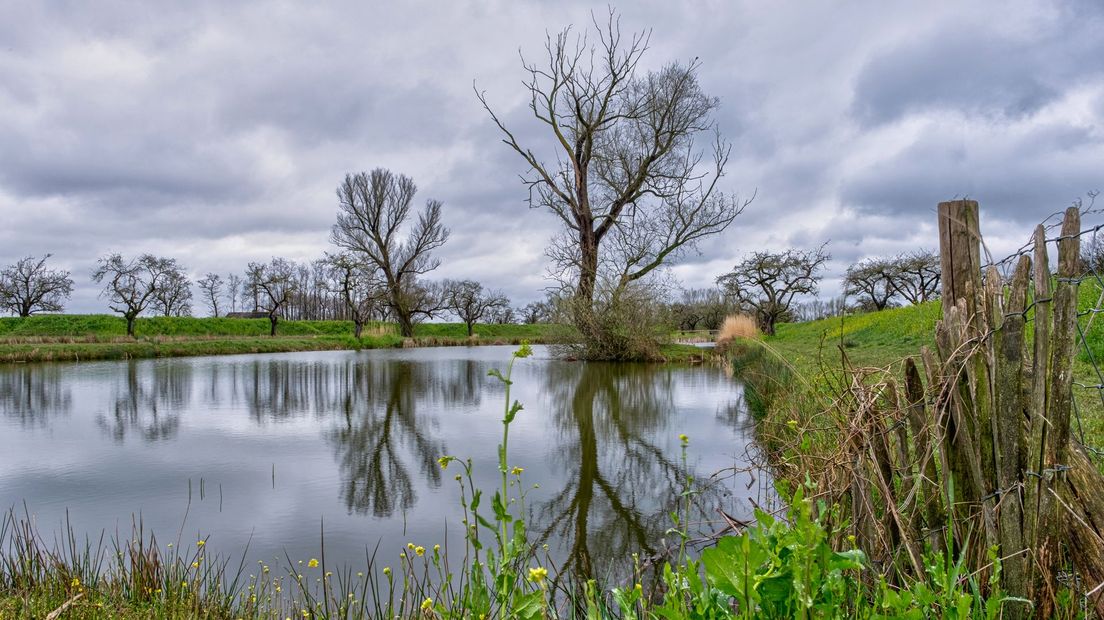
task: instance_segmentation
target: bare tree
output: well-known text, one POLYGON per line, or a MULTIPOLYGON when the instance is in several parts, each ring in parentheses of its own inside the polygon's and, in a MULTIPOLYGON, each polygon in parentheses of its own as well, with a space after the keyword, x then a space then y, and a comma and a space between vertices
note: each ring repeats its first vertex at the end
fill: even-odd
POLYGON ((900 255, 893 259, 890 283, 895 292, 912 304, 922 303, 939 297, 939 286, 941 271, 940 257, 935 252, 928 250, 920 250, 915 252, 900 255))
POLYGON ((258 263, 252 262, 248 264, 247 273, 252 280, 248 281, 247 287, 257 291, 259 307, 263 311, 267 313, 270 321, 270 336, 276 336, 278 323, 282 310, 291 299, 296 291, 297 283, 295 278, 296 264, 286 259, 277 257, 272 259, 269 263, 258 263))
POLYGON ((63 303, 72 294, 73 282, 68 271, 47 269, 46 262, 53 255, 47 254, 40 259, 30 256, 24 257, 0 271, 0 309, 6 310, 21 317, 27 317, 36 312, 59 312, 63 310, 63 303))
POLYGON ((449 231, 441 222, 441 202, 430 199, 403 239, 402 230, 409 216, 417 188, 413 180, 405 175, 396 175, 386 169, 378 168, 369 173, 347 174, 343 182, 337 189, 339 212, 331 237, 335 245, 354 254, 358 260, 378 271, 388 294, 387 304, 403 335, 409 337, 413 336, 415 321, 432 316, 444 308, 441 297, 433 294, 438 288, 418 283, 418 277, 437 268, 441 262, 431 254, 448 240, 449 231))
POLYGON ((98 267, 92 272, 92 280, 97 283, 107 281, 100 295, 108 299, 109 307, 114 311, 123 315, 126 320, 127 336, 134 336, 135 319, 155 301, 155 295, 176 265, 175 260, 156 257, 150 254, 144 254, 129 261, 116 252, 98 259, 98 267))
POLYGON ((243 308, 251 303, 251 312, 259 312, 261 308, 261 292, 258 284, 262 278, 265 265, 264 263, 250 262, 247 266, 243 281, 242 292, 242 302, 243 308))
POLYGON ((521 317, 521 321, 526 324, 533 324, 549 322, 553 313, 550 302, 546 301, 536 301, 528 304, 519 310, 518 313, 521 317))
POLYGON ((766 334, 774 335, 776 323, 788 314, 795 297, 799 295, 815 294, 818 286, 819 273, 830 257, 823 246, 815 250, 807 251, 792 249, 781 252, 755 252, 736 265, 733 271, 718 278, 717 282, 728 295, 742 305, 755 311, 761 327, 766 334))
POLYGON ((475 93, 504 136, 503 141, 523 158, 530 169, 524 180, 529 190, 529 206, 549 209, 563 222, 563 235, 549 252, 563 278, 573 280, 574 313, 577 326, 602 324, 588 316, 595 311, 595 293, 600 279, 607 278, 614 304, 626 287, 693 248, 701 238, 724 231, 751 200, 741 201, 718 190, 731 151, 712 119, 719 100, 702 92, 697 77, 700 61, 674 62, 645 75, 637 67, 648 46, 649 33, 638 33, 624 41, 617 17, 611 13, 606 24, 593 23, 597 44, 566 29, 545 41, 547 56, 540 64, 521 61, 529 77, 525 83, 534 117, 548 132, 555 155, 552 166, 518 138, 493 111, 484 93, 475 93), (713 141, 707 156, 696 141, 703 135, 713 141))
POLYGON ((715 288, 684 289, 681 298, 670 305, 673 322, 682 330, 695 330, 699 329, 712 330, 718 329, 727 316, 739 310, 738 306, 720 290, 715 288))
POLYGON ((242 277, 235 273, 230 273, 226 279, 226 289, 225 296, 230 305, 229 312, 238 312, 239 295, 242 289, 242 277))
POLYGON ((167 258, 159 258, 163 275, 157 288, 154 292, 151 308, 163 316, 191 316, 192 287, 183 268, 175 259, 167 258))
POLYGON ((846 296, 853 296, 857 298, 861 309, 877 311, 883 310, 891 305, 891 301, 896 292, 893 280, 896 269, 893 261, 879 258, 869 258, 853 265, 848 268, 844 280, 844 292, 846 296))
POLYGON ((364 325, 378 310, 385 298, 385 290, 382 283, 373 270, 358 262, 350 252, 327 256, 326 261, 329 266, 329 289, 338 293, 345 304, 345 308, 354 324, 354 334, 357 339, 361 338, 364 325))
POLYGON ((214 317, 219 317, 221 313, 219 303, 222 298, 223 280, 220 275, 213 273, 208 273, 196 283, 199 287, 204 301, 214 317))
POLYGON ((517 312, 509 303, 508 298, 503 297, 505 304, 490 309, 486 315, 484 321, 489 324, 502 325, 517 324, 517 312))
POLYGON ((795 304, 792 308, 792 312, 798 321, 811 321, 840 316, 850 311, 845 296, 840 296, 825 300, 815 299, 803 303, 795 304))
POLYGON ((473 336, 473 325, 494 311, 509 308, 509 301, 500 291, 485 290, 481 283, 471 280, 462 281, 450 281, 445 283, 448 307, 467 326, 467 336, 473 336))

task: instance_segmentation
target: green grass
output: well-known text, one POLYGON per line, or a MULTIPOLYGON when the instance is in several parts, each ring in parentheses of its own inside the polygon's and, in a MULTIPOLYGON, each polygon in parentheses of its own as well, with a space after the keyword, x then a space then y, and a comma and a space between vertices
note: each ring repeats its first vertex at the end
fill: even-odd
MULTIPOLYGON (((826 407, 831 394, 829 383, 843 376, 843 358, 853 367, 888 368, 900 379, 902 361, 909 356, 919 357, 922 346, 934 347, 935 324, 943 316, 940 301, 803 323, 778 325, 776 336, 763 338, 760 343, 739 345, 733 350, 733 364, 752 389, 747 394, 752 411, 760 418, 771 417, 775 423, 784 423, 802 413, 810 415, 826 407)), ((1104 316, 1095 316, 1090 310, 1101 306, 1101 285, 1094 280, 1087 280, 1078 289, 1078 307, 1082 315, 1079 321, 1085 336, 1074 361, 1075 398, 1077 411, 1074 428, 1078 438, 1091 447, 1104 449, 1104 390, 1094 387, 1103 383, 1092 362, 1104 372, 1104 316)), ((1032 323, 1028 323, 1027 336, 1030 344, 1032 323)))
POLYGON ((803 323, 778 325, 776 336, 766 338, 764 342, 777 351, 800 371, 810 371, 822 363, 838 366, 843 354, 853 365, 884 367, 911 355, 917 355, 921 347, 934 345, 934 330, 936 321, 941 317, 941 307, 938 301, 914 306, 890 309, 884 311, 837 317, 803 323))
POLYGON ((469 339, 464 324, 424 324, 417 326, 414 339, 409 342, 399 336, 395 324, 375 322, 366 326, 361 340, 353 338, 353 324, 348 321, 280 321, 276 338, 268 336, 270 326, 267 319, 242 319, 175 317, 151 317, 137 319, 134 338, 126 337, 126 322, 120 317, 108 315, 41 315, 24 318, 0 318, 0 362, 86 361, 91 360, 350 349, 481 344, 513 344, 525 340, 536 343, 548 341, 556 327, 548 325, 476 325, 475 338, 469 339))

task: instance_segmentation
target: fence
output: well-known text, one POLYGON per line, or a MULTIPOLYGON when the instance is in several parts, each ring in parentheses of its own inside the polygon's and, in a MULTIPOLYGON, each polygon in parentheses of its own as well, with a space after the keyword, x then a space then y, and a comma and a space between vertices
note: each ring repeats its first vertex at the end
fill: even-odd
POLYGON ((1084 272, 1080 254, 1080 237, 1097 229, 1081 230, 1081 210, 1074 206, 1065 212, 1059 236, 1047 239, 1044 225, 1037 227, 1032 243, 1009 259, 983 264, 977 202, 962 199, 938 205, 943 305, 942 320, 937 323, 934 348, 923 347, 917 359, 906 359, 903 387, 884 373, 853 370, 835 402, 847 436, 836 465, 846 470, 847 487, 834 489, 838 499, 849 506, 852 532, 890 579, 925 578, 924 549, 942 550, 964 560, 969 571, 982 577, 991 574, 995 564, 988 551, 999 548, 1001 589, 1012 597, 1003 608, 1004 617, 1047 616, 1061 586, 1074 587, 1098 615, 1104 615, 1104 479, 1091 459, 1094 453, 1070 428, 1077 406, 1074 396, 1074 358, 1079 347, 1086 348, 1098 385, 1079 383, 1097 394, 1104 390, 1104 381, 1078 318, 1102 311, 1098 307, 1078 313, 1078 285, 1086 278, 1100 278, 1094 271, 1084 272), (1049 245, 1057 246, 1057 275, 1049 271, 1049 245), (1010 277, 1001 272, 1004 265, 1012 265, 1010 277))

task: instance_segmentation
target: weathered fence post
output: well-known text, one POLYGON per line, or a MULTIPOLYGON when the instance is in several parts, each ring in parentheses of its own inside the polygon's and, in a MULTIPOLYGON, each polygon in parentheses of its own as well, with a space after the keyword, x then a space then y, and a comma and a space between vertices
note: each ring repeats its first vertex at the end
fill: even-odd
POLYGON ((938 208, 942 275, 943 321, 936 331, 944 331, 942 337, 937 336, 945 369, 952 371, 957 380, 957 389, 952 392, 942 429, 953 480, 954 497, 947 497, 947 507, 953 512, 960 509, 975 510, 980 506, 984 534, 987 546, 999 542, 995 512, 995 480, 996 462, 994 450, 991 367, 984 348, 989 334, 981 276, 980 242, 978 203, 969 199, 939 203, 938 208))
POLYGON ((1054 611, 1061 572, 1073 571, 1095 614, 1104 617, 1104 477, 1070 432, 1078 335, 1077 287, 1081 279, 1079 209, 1067 209, 1058 241, 1058 270, 1055 278, 1049 268, 1045 227, 1035 229, 1033 253, 1018 256, 1011 280, 1006 282, 997 267, 982 265, 978 203, 963 199, 938 205, 943 317, 935 326, 935 349, 922 348, 923 376, 913 359, 906 360, 903 391, 891 380, 870 383, 865 376, 851 370, 848 444, 853 530, 865 548, 877 549, 892 571, 927 578, 915 559, 924 545, 962 559, 981 585, 993 569, 988 549, 999 548, 1004 599, 1000 612, 1003 618, 1046 617, 1054 611), (1034 342, 1030 344, 1026 331, 1030 322, 1034 342), (949 525, 954 537, 943 535, 949 525))

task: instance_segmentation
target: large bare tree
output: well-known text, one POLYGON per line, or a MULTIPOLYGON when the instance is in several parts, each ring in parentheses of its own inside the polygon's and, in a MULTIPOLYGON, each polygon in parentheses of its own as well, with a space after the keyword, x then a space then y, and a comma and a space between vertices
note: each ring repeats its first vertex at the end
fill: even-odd
POLYGON ((165 281, 178 266, 174 259, 156 257, 150 254, 143 254, 136 258, 126 259, 119 253, 113 253, 98 259, 98 267, 92 272, 92 280, 97 283, 107 281, 100 295, 108 300, 110 308, 125 317, 128 337, 134 335, 135 320, 144 310, 155 302, 155 295, 165 281))
POLYGON ((337 190, 340 209, 330 237, 335 245, 354 254, 356 258, 378 272, 387 292, 387 306, 404 336, 411 337, 417 321, 440 312, 445 308, 439 288, 418 282, 419 277, 437 268, 441 261, 431 255, 447 241, 450 232, 441 221, 441 202, 429 199, 415 222, 408 224, 417 187, 411 178, 379 167, 369 173, 348 174, 337 190))
POLYGON ((780 252, 763 251, 752 253, 734 267, 733 271, 718 278, 717 282, 726 293, 738 303, 754 311, 761 328, 768 335, 774 335, 776 323, 789 313, 795 296, 816 294, 820 272, 830 257, 823 246, 815 250, 790 249, 780 252))
POLYGON ((597 287, 605 280, 610 290, 609 298, 616 300, 628 286, 693 248, 703 237, 723 232, 751 200, 742 201, 718 189, 731 151, 712 118, 719 101, 703 92, 697 79, 700 61, 672 62, 657 71, 645 72, 637 68, 648 47, 649 33, 637 33, 624 40, 615 14, 604 23, 594 22, 593 40, 586 34, 574 36, 568 28, 545 40, 546 55, 538 62, 522 60, 532 115, 546 130, 552 148, 543 155, 520 139, 493 110, 484 93, 477 90, 478 98, 504 135, 503 141, 524 159, 530 170, 523 178, 529 190, 529 206, 548 209, 562 221, 563 234, 549 252, 560 274, 572 282, 575 320, 580 329, 592 322, 597 287), (712 148, 700 148, 703 137, 712 148))
POLYGON ((73 282, 69 271, 49 269, 45 264, 52 254, 46 254, 40 259, 30 256, 24 257, 0 271, 0 309, 6 310, 21 317, 27 317, 36 312, 62 312, 64 301, 72 294, 73 282))

